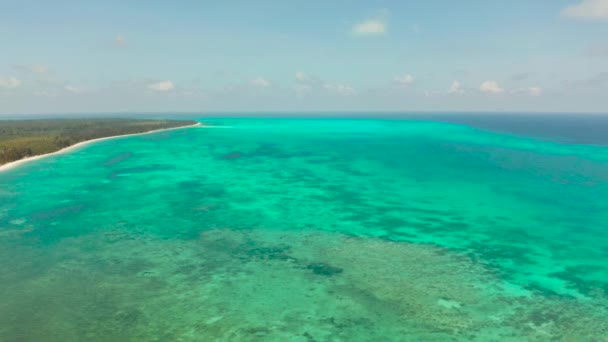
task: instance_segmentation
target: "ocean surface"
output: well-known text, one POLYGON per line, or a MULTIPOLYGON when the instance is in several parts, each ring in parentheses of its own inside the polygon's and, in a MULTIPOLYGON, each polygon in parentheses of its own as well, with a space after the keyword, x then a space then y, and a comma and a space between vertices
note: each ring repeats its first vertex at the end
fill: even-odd
POLYGON ((209 126, 97 142, 72 152, 39 160, 0 174, 0 341, 579 341, 608 341, 608 134, 605 116, 526 117, 505 115, 494 119, 456 115, 342 119, 231 118, 199 119, 209 126), (589 127, 587 135, 578 125, 589 127))

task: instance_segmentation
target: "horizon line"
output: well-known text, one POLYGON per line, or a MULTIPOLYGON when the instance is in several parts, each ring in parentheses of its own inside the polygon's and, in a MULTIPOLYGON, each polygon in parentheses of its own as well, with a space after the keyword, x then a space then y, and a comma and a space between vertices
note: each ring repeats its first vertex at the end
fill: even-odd
POLYGON ((478 114, 495 115, 493 114, 502 115, 508 114, 515 115, 608 115, 608 111, 604 112, 594 112, 548 111, 442 111, 403 111, 381 110, 371 110, 367 111, 361 110, 343 110, 323 111, 319 110, 311 111, 299 111, 284 110, 262 111, 221 111, 132 111, 84 112, 59 112, 37 113, 0 113, 0 117, 37 116, 74 116, 83 115, 87 116, 102 115, 163 115, 168 116, 191 115, 200 115, 204 116, 215 115, 254 115, 258 114, 267 115, 290 115, 297 114, 320 115, 352 115, 369 114, 401 115, 405 114, 414 115, 437 114, 452 115, 465 114, 474 115, 478 114))

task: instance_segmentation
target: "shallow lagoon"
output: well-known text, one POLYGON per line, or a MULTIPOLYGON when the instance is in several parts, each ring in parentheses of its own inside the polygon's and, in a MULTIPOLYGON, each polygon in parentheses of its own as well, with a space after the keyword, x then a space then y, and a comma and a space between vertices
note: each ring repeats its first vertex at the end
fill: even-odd
POLYGON ((608 148, 555 142, 488 132, 461 125, 426 121, 299 119, 216 119, 204 121, 218 128, 197 128, 103 141, 65 155, 55 156, 0 174, 0 340, 56 341, 175 340, 286 340, 301 341, 352 340, 606 341, 608 326, 608 148))

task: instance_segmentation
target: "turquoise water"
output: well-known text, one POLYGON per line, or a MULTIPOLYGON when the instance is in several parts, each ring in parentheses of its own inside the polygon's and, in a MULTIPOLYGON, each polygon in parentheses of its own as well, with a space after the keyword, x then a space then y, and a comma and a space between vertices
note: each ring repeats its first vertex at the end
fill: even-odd
POLYGON ((212 128, 202 127, 102 141, 63 155, 53 156, 0 174, 0 341, 199 341, 203 340, 284 341, 608 341, 608 147, 567 144, 478 130, 467 126, 436 122, 385 120, 277 119, 204 119, 212 128))

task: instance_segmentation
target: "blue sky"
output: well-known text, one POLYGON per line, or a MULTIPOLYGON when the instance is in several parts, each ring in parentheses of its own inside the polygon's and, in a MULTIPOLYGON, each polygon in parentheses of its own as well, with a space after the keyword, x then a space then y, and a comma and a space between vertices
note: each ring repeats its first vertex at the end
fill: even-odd
POLYGON ((467 111, 608 112, 608 0, 569 0, 451 1, 437 0, 415 1, 278 1, 64 1, 0 0, 0 113, 156 112, 179 111, 467 111))

